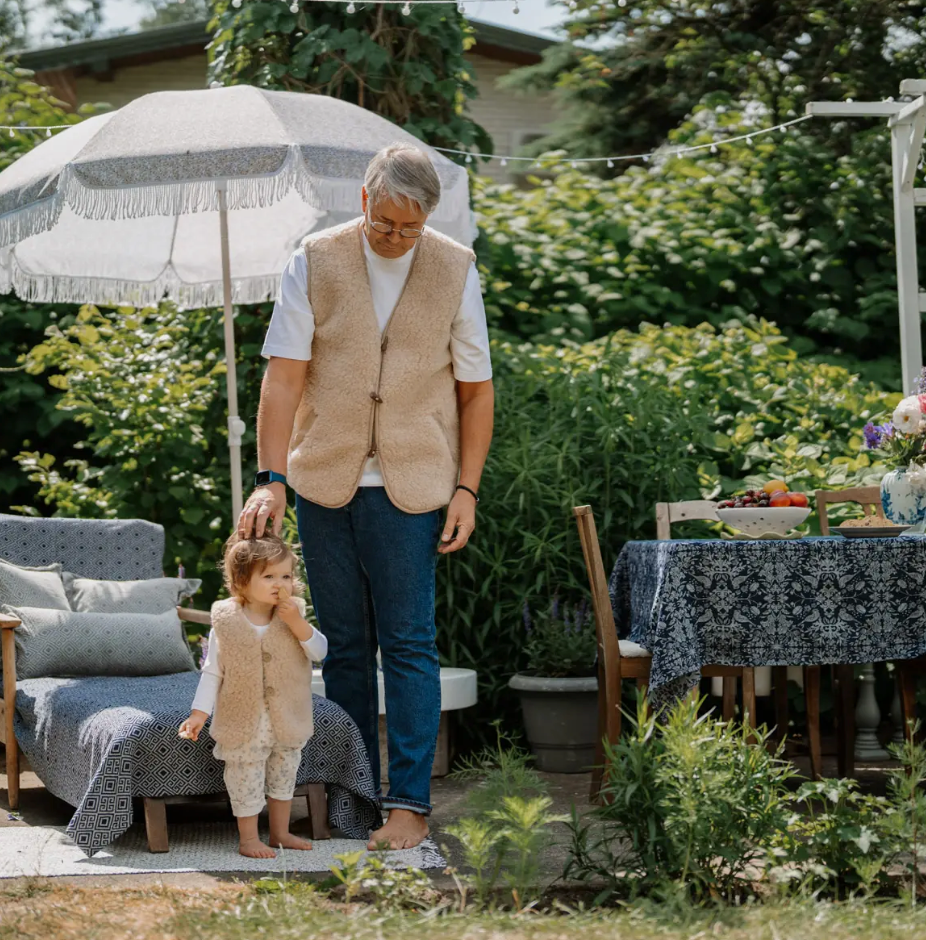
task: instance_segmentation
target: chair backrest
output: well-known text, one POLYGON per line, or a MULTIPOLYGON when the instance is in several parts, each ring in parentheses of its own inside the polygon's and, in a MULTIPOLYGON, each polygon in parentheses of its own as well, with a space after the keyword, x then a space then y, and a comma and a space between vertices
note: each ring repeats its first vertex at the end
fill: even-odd
MULTIPOLYGON (((607 702, 620 703, 621 673, 621 662, 620 647, 608 587, 608 579, 603 562, 593 513, 589 504, 573 508, 590 584, 593 609, 595 616, 598 656, 599 706, 607 702)), ((616 734, 612 737, 613 723, 620 716, 607 714, 605 720, 609 740, 616 740, 616 734)))
POLYGON ((719 521, 714 503, 707 500, 693 500, 673 503, 656 503, 657 540, 671 540, 671 527, 672 523, 684 521, 719 521))
POLYGON ((88 578, 103 580, 132 580, 162 577, 165 544, 164 529, 159 525, 141 520, 126 520, 120 519, 92 520, 65 518, 45 518, 0 514, 0 558, 23 566, 39 566, 60 562, 64 569, 88 578))
MULTIPOLYGON (((884 518, 881 498, 880 485, 848 488, 841 490, 816 490, 815 497, 822 536, 830 535, 830 529, 827 511, 827 504, 853 502, 861 504, 865 517, 874 515, 880 518, 884 518)), ((885 525, 889 524, 885 518, 885 525)))

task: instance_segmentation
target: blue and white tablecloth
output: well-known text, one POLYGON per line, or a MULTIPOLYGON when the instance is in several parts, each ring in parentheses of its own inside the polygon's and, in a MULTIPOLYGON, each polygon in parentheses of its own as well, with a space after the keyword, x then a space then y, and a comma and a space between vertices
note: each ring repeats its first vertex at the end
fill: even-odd
POLYGON ((703 664, 762 666, 873 662, 913 658, 926 653, 926 538, 850 539, 832 537, 758 541, 680 540, 627 543, 618 558, 610 579, 611 598, 619 635, 634 640, 650 650, 653 656, 650 689, 654 702, 667 703, 696 684, 703 664))

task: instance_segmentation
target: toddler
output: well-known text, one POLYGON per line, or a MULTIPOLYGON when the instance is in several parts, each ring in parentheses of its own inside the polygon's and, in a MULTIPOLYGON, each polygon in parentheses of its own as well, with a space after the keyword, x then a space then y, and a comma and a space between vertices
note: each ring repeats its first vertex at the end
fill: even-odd
POLYGON ((295 575, 296 558, 291 549, 276 535, 242 540, 236 534, 225 544, 224 573, 229 599, 214 603, 206 658, 189 718, 180 725, 179 736, 196 740, 211 713, 210 734, 216 742, 213 756, 225 762, 224 779, 238 825, 240 854, 255 858, 274 858, 274 847, 311 850, 311 843, 289 833, 291 803, 303 747, 313 732, 312 693, 312 660, 321 661, 327 653, 327 639, 306 621, 302 587, 295 575), (263 843, 258 836, 258 816, 265 804, 269 803, 270 845, 263 843))

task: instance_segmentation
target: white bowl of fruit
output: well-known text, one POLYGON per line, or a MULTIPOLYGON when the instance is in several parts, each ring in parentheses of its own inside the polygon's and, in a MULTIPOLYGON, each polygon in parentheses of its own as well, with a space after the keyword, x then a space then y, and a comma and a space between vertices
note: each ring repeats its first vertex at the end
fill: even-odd
POLYGON ((788 491, 786 484, 779 480, 772 480, 761 489, 751 489, 742 494, 716 504, 717 516, 721 521, 749 537, 784 537, 806 520, 811 511, 807 494, 788 491))

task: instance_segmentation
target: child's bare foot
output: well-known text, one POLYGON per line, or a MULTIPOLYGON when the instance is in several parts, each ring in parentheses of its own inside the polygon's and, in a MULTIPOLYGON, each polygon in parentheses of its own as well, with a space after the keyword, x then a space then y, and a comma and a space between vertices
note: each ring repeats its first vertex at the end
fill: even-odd
POLYGON ((275 858, 277 853, 268 845, 264 843, 258 838, 250 838, 239 841, 239 853, 246 857, 255 858, 275 858))
POLYGON ((313 846, 311 842, 287 832, 278 837, 272 834, 269 841, 272 846, 286 849, 305 850, 311 850, 313 846))

